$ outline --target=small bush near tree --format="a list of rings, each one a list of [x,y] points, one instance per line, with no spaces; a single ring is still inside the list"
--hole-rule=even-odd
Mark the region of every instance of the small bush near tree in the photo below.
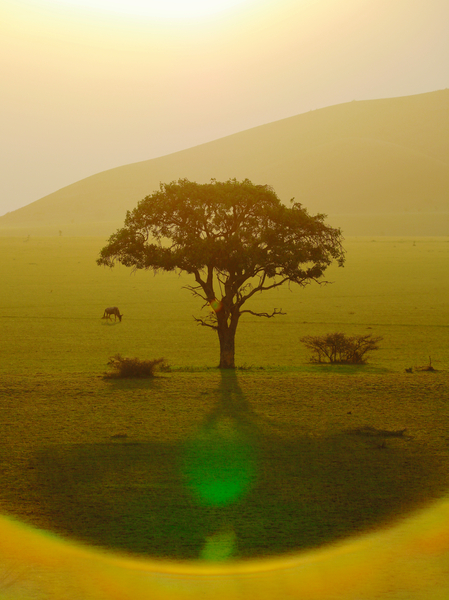
[[[157,371],[169,371],[169,367],[164,358],[149,360],[143,360],[135,358],[122,357],[119,353],[109,359],[107,364],[114,370],[105,374],[105,377],[110,378],[149,378],[154,377]]]
[[[369,352],[379,349],[378,343],[383,339],[380,335],[376,337],[371,334],[363,335],[348,336],[343,333],[337,332],[319,336],[303,336],[300,341],[312,352],[311,361],[317,363],[352,364],[365,364],[367,361],[366,356]]]

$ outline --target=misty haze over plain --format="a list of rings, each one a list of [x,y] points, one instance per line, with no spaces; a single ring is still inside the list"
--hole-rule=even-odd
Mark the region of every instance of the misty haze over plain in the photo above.
[[[89,9],[66,2],[27,0],[20,2],[3,1],[0,9],[2,26],[0,61],[5,82],[2,98],[4,156],[0,192],[0,215],[15,210],[74,182],[104,170],[154,158],[301,113],[346,102],[412,95],[446,89],[449,70],[448,3],[444,0],[395,1],[282,0],[259,2],[243,1],[222,12],[197,19],[158,19]]]

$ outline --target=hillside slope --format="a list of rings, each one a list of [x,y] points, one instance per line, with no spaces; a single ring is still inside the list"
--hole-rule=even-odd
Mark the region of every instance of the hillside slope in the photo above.
[[[0,233],[18,230],[41,231],[63,229],[73,234],[94,233],[108,234],[123,222],[126,211],[133,208],[139,200],[159,187],[160,183],[185,178],[204,183],[210,179],[249,178],[255,183],[271,184],[283,201],[294,197],[305,205],[311,213],[325,212],[333,225],[341,226],[348,235],[392,234],[397,235],[449,235],[449,89],[415,96],[347,103],[309,112],[251,129],[173,154],[108,170],[79,181],[0,218]]]

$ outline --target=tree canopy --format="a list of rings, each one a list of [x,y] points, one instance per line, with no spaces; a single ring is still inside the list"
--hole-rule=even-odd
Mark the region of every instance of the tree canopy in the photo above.
[[[279,309],[261,313],[243,307],[250,298],[256,294],[291,282],[303,286],[313,281],[321,283],[324,272],[334,260],[341,266],[345,263],[341,231],[326,225],[322,214],[311,216],[301,204],[292,200],[290,207],[284,206],[270,185],[256,185],[246,179],[242,182],[232,179],[222,183],[212,179],[210,183],[200,184],[183,179],[169,183],[162,183],[159,190],[141,200],[135,209],[127,212],[124,226],[111,236],[106,246],[101,251],[97,264],[112,267],[117,261],[128,267],[158,271],[181,270],[194,276],[195,284],[187,287],[213,309],[207,317],[195,319],[199,324],[216,330],[220,341],[220,368],[234,368],[235,334],[241,314],[248,313],[258,316],[272,317],[283,312]]]

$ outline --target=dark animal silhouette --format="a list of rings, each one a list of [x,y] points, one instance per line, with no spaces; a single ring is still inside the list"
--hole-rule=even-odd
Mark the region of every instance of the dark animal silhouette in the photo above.
[[[123,316],[117,307],[109,307],[105,309],[102,319],[107,319],[112,320],[112,315],[114,315],[114,320],[116,321],[118,316],[119,321],[121,322]]]

